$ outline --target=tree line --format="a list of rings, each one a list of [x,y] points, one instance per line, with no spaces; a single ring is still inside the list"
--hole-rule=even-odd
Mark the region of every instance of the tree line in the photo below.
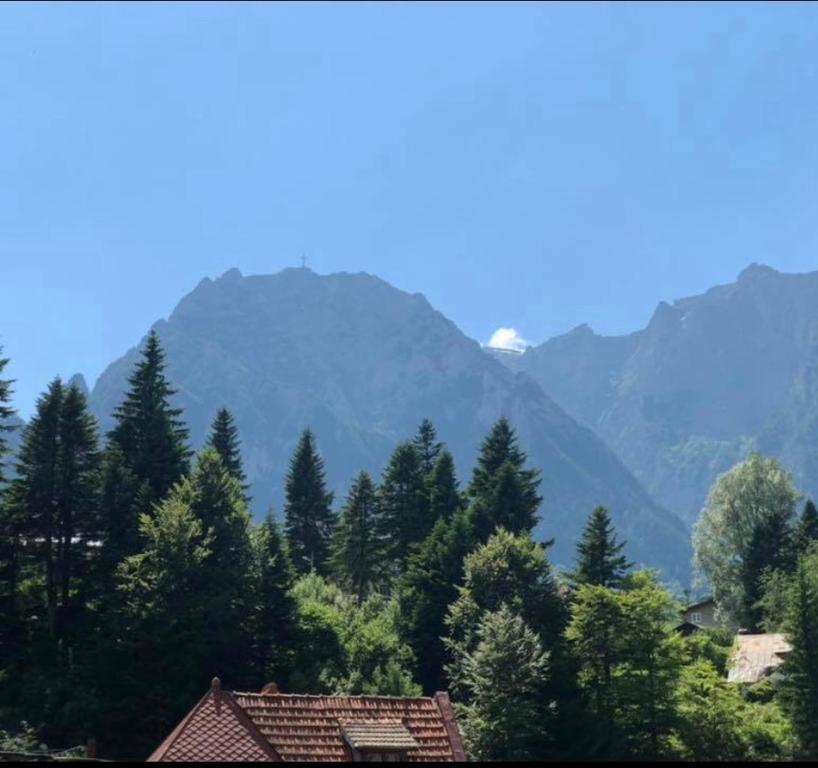
[[[228,409],[218,410],[205,446],[194,456],[180,411],[174,408],[159,338],[150,334],[104,441],[80,391],[55,379],[40,398],[4,477],[5,443],[0,430],[0,719],[0,742],[72,746],[94,736],[103,757],[143,759],[187,712],[217,673],[227,689],[256,690],[271,680],[287,692],[414,695],[451,690],[470,755],[483,760],[604,759],[783,759],[818,755],[815,736],[818,653],[818,516],[811,506],[797,524],[792,519],[796,498],[759,481],[767,497],[741,501],[759,519],[752,523],[728,518],[747,482],[712,494],[696,532],[697,558],[722,608],[758,624],[784,626],[793,645],[785,691],[743,691],[724,680],[733,635],[711,630],[684,638],[675,631],[680,605],[651,571],[634,569],[604,507],[593,510],[578,545],[574,569],[560,572],[548,560],[549,542],[537,542],[540,472],[529,466],[511,424],[501,417],[484,438],[469,482],[461,487],[451,455],[428,419],[394,449],[379,480],[361,471],[336,512],[314,433],[303,431],[286,475],[282,526],[270,512],[260,524],[252,521],[238,431]],[[709,525],[737,531],[744,558],[727,574],[716,573],[725,552],[711,552]],[[0,426],[11,416],[11,383],[0,376]],[[780,503],[785,526],[758,511]]]

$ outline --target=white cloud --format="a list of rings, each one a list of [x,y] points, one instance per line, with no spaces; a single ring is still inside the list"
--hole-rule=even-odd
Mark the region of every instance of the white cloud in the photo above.
[[[520,336],[516,329],[512,328],[500,327],[493,332],[486,346],[503,349],[523,352],[529,344],[525,339]]]

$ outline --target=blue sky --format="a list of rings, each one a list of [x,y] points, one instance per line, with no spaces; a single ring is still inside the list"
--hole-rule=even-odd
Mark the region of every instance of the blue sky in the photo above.
[[[672,300],[733,279],[749,262],[760,261],[789,272],[818,269],[818,6],[806,4],[332,4],[119,4],[3,4],[0,13],[0,341],[11,358],[19,408],[26,415],[51,376],[83,371],[91,382],[204,276],[216,276],[236,265],[245,273],[270,273],[299,262],[302,253],[317,272],[367,270],[408,291],[420,291],[469,335],[484,342],[498,326],[513,327],[535,343],[586,321],[601,333],[620,333],[644,326],[659,299]]]

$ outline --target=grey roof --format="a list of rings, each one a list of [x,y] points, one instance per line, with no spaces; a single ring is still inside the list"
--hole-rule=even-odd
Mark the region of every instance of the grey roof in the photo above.
[[[404,724],[397,720],[362,721],[340,720],[343,736],[353,749],[364,750],[402,751],[417,748],[418,744]]]
[[[768,634],[741,634],[737,635],[733,654],[728,673],[728,681],[739,683],[754,683],[776,670],[783,662],[783,657],[792,649],[783,634],[777,633]]]

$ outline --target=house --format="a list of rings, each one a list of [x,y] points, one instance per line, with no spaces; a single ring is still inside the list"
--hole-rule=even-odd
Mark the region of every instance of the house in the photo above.
[[[709,597],[685,608],[681,614],[682,622],[674,629],[685,637],[701,629],[712,628],[728,628],[735,632],[738,627],[728,625],[722,620],[717,617],[716,604],[713,598]]]
[[[440,692],[431,697],[335,696],[281,694],[274,685],[266,686],[260,694],[223,691],[219,679],[214,678],[210,689],[151,756],[148,762],[256,762],[275,761],[336,762],[378,761],[393,762],[466,762],[466,757],[448,693]]]
[[[768,676],[774,677],[778,675],[778,670],[791,648],[784,635],[779,633],[769,633],[765,634],[737,634],[735,644],[728,671],[728,682],[751,684],[755,683]]]

